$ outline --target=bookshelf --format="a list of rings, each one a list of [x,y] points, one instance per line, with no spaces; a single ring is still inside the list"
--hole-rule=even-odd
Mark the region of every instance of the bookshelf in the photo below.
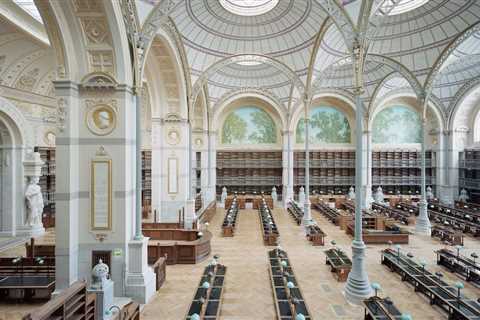
[[[480,149],[466,149],[459,154],[459,186],[460,190],[464,188],[467,190],[470,198],[470,202],[475,203],[480,203]]]
[[[380,185],[386,194],[396,194],[400,192],[402,194],[419,194],[421,186],[421,154],[418,150],[398,149],[393,150],[374,150],[372,153],[372,185],[375,189]],[[426,159],[426,184],[434,189],[436,182],[436,153],[431,151],[426,151],[425,155]]]
[[[350,186],[354,185],[355,177],[355,151],[351,150],[324,150],[320,151],[310,151],[310,185],[311,191],[327,193],[333,191],[336,193],[347,193]],[[305,152],[299,151],[294,151],[294,191],[296,195],[300,187],[305,185]]]
[[[44,163],[41,170],[41,175],[39,179],[39,186],[41,187],[44,203],[44,208],[42,216],[42,222],[45,228],[50,228],[55,226],[55,188],[56,172],[55,151],[55,147],[35,147],[34,151],[40,154],[41,159]]]
[[[152,154],[151,150],[142,150],[142,206],[144,210],[151,207],[152,197]]]
[[[415,194],[420,192],[421,180],[421,156],[419,151],[413,150],[397,149],[399,150],[372,150],[372,185],[374,189],[381,185],[385,193]],[[350,186],[355,185],[355,150],[321,150],[310,152],[310,184],[311,192],[327,194],[347,194]],[[297,194],[300,187],[305,185],[305,152],[295,150],[294,155],[294,192]],[[435,186],[436,180],[436,152],[426,151],[426,175],[427,185]]]
[[[217,175],[216,190],[217,194],[221,194],[221,187],[226,186],[229,192],[235,192],[251,194],[255,193],[260,194],[262,191],[269,195],[274,185],[276,186],[279,199],[281,198],[282,192],[282,175],[283,171],[282,162],[282,151],[217,151],[216,171]]]

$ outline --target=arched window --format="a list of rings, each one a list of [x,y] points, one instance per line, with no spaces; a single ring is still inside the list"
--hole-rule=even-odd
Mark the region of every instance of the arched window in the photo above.
[[[372,139],[373,143],[403,144],[406,143],[421,143],[421,134],[422,126],[419,114],[415,111],[408,107],[400,105],[396,105],[387,108],[381,111],[375,116],[372,127]]]
[[[262,109],[254,106],[243,106],[232,111],[225,119],[222,130],[222,143],[226,145],[235,144],[233,145],[246,144],[275,144],[277,141],[277,129],[273,120],[269,114]]]
[[[310,112],[310,126],[309,131],[310,143],[314,144],[329,143],[351,143],[351,129],[348,120],[344,114],[335,108],[327,106],[319,106],[311,109]],[[305,127],[304,120],[302,117],[297,124],[296,133],[296,143],[305,143]]]

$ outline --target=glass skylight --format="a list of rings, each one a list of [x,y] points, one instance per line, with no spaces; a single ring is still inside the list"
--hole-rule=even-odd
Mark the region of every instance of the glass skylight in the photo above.
[[[387,0],[380,6],[380,13],[388,15],[396,15],[408,12],[420,7],[430,0]]]
[[[41,23],[43,23],[42,19],[36,6],[33,1],[34,0],[13,0],[16,4],[30,15],[35,19]]]
[[[274,8],[278,4],[279,0],[219,0],[220,4],[228,11],[234,14],[244,16],[254,16],[264,14],[268,12]]]

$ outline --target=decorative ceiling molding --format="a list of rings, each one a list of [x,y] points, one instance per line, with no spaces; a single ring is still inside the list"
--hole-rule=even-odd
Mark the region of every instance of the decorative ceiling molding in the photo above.
[[[231,64],[236,64],[244,62],[250,62],[261,63],[270,65],[274,67],[285,74],[295,86],[301,95],[305,91],[305,87],[303,83],[297,75],[287,66],[281,62],[266,56],[258,55],[252,55],[245,54],[241,55],[237,55],[225,58],[210,66],[197,80],[193,87],[191,97],[191,103],[194,103],[198,95],[202,88],[208,81],[209,77],[216,73],[219,70]]]
[[[457,35],[453,41],[446,47],[436,61],[433,67],[427,77],[424,87],[427,95],[430,95],[433,90],[433,86],[437,76],[441,71],[447,60],[455,50],[459,47],[471,36],[480,31],[480,21],[473,25],[463,32]]]
[[[469,95],[473,90],[480,88],[480,78],[474,78],[469,81],[460,88],[456,93],[453,99],[450,104],[449,104],[447,113],[448,115],[449,122],[451,122],[456,110],[459,108],[465,97]]]
[[[222,96],[220,98],[213,106],[213,113],[221,106],[225,104],[229,100],[233,99],[234,97],[243,95],[247,94],[258,95],[263,96],[273,101],[278,108],[284,113],[287,111],[278,96],[277,96],[272,92],[268,90],[260,88],[241,88],[229,91]]]

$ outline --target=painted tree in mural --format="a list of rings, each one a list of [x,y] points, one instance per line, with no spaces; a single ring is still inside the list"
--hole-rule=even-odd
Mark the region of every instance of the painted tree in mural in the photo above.
[[[268,114],[262,110],[256,110],[252,112],[251,111],[250,116],[253,124],[256,130],[250,134],[248,138],[251,142],[260,143],[276,143],[276,128],[274,123]]]
[[[350,143],[351,131],[349,123],[346,117],[336,109],[328,107],[320,107],[313,109],[310,113],[310,143]],[[302,118],[297,125],[297,134],[296,143],[304,143],[305,132],[305,126],[304,121]]]
[[[247,125],[246,121],[234,112],[226,118],[223,128],[222,137],[222,142],[225,144],[239,143],[245,139],[246,135],[246,131]]]
[[[276,125],[270,116],[264,111],[256,107],[245,106],[237,109],[227,116],[223,126],[222,139],[223,144],[267,144],[276,143],[277,139],[276,130]]]
[[[421,143],[421,132],[422,128],[419,116],[415,111],[403,106],[392,106],[378,113],[373,122],[372,139],[373,143],[387,143],[391,144],[412,143]]]

